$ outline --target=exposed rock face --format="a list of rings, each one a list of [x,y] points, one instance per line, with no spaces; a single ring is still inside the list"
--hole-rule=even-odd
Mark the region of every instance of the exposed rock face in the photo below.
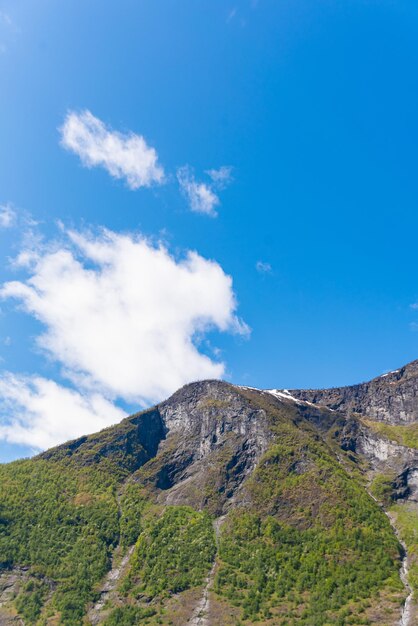
[[[230,384],[219,381],[204,381],[185,386],[158,407],[168,433],[167,439],[162,443],[155,461],[147,464],[148,479],[161,491],[160,500],[167,504],[190,504],[199,509],[204,508],[210,500],[213,513],[220,515],[267,447],[270,438],[264,411],[255,407]]]
[[[376,378],[369,382],[347,387],[334,388],[321,390],[290,390],[293,396],[300,399],[325,406],[335,410],[341,411],[349,415],[355,413],[367,416],[371,419],[396,424],[405,424],[414,422],[418,420],[418,360],[395,371]]]
[[[7,604],[12,599],[17,596],[23,584],[27,582],[29,575],[29,568],[25,567],[17,567],[11,570],[5,569],[0,572],[0,608]]]
[[[165,504],[190,504],[200,510],[212,506],[212,513],[222,515],[234,501],[240,488],[272,441],[265,410],[252,404],[239,388],[225,382],[213,380],[186,385],[152,411],[152,423],[157,415],[160,427],[156,429],[160,442],[156,456],[146,463],[146,479],[160,491],[160,501]],[[373,431],[359,418],[363,416],[393,424],[411,424],[418,416],[418,360],[399,370],[375,379],[370,382],[351,387],[312,391],[295,390],[285,394],[253,389],[248,393],[277,407],[283,407],[294,412],[294,422],[309,421],[325,438],[331,430],[343,450],[350,451],[368,460],[373,473],[389,473],[394,476],[394,497],[406,500],[418,499],[418,451],[389,440]],[[151,419],[148,412],[140,417],[148,425]]]
[[[322,407],[327,407],[333,411],[335,423],[339,426],[336,432],[337,439],[344,450],[359,454],[369,460],[373,473],[386,473],[394,476],[394,497],[404,500],[413,501],[418,500],[418,450],[401,445],[375,432],[364,423],[361,418],[365,418],[390,424],[403,426],[412,424],[418,420],[418,361],[414,361],[398,370],[378,377],[369,382],[347,387],[318,390],[293,390],[289,392],[296,399]]]
[[[28,567],[16,567],[12,569],[0,570],[0,626],[24,626],[24,622],[22,618],[15,614],[11,602],[16,598],[23,586],[30,579],[30,572]]]

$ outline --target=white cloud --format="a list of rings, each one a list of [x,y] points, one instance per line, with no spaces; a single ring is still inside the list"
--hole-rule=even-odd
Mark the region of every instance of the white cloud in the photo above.
[[[206,214],[216,218],[217,213],[215,209],[220,203],[220,199],[216,192],[225,188],[232,181],[232,168],[229,166],[222,166],[218,169],[210,169],[205,172],[212,181],[208,183],[195,180],[193,169],[188,166],[184,166],[177,169],[177,178],[182,192],[187,199],[192,211]]]
[[[222,189],[226,187],[230,183],[232,179],[232,167],[228,166],[222,166],[218,169],[211,169],[206,171],[206,172],[212,180],[214,186],[218,189]]]
[[[35,376],[31,377],[5,373],[0,378],[0,438],[12,443],[24,444],[39,450],[44,449],[62,442],[100,429],[120,421],[124,417],[124,413],[99,394],[95,393],[81,395],[50,380]]]
[[[157,151],[153,148],[148,146],[143,136],[132,133],[124,134],[107,128],[104,123],[89,111],[85,110],[79,113],[73,112],[68,112],[61,130],[61,143],[67,149],[77,154],[86,167],[100,166],[106,169],[111,176],[120,179],[124,179],[130,189],[136,189],[162,183],[164,179],[164,169],[159,165]]]
[[[176,260],[162,244],[157,246],[140,236],[103,231],[100,235],[70,232],[70,243],[38,253],[36,258],[21,254],[21,259],[27,258],[31,276],[26,280],[6,283],[0,292],[3,298],[15,298],[25,310],[44,324],[45,330],[37,339],[38,344],[54,359],[61,363],[67,376],[81,389],[103,393],[106,398],[119,398],[144,405],[162,399],[188,381],[206,378],[219,378],[225,373],[225,364],[211,359],[200,351],[193,339],[211,330],[246,334],[249,330],[236,316],[236,303],[231,279],[216,262],[204,259],[195,252],[188,252],[184,259]]]
[[[220,201],[217,195],[212,189],[211,185],[196,181],[192,169],[186,165],[177,170],[177,176],[180,187],[181,190],[189,202],[191,210],[195,212],[202,213],[215,217],[217,215],[215,207],[219,205]]]
[[[17,215],[11,204],[4,204],[0,206],[0,228],[9,228],[13,226],[16,222]]]
[[[256,268],[259,273],[265,274],[272,273],[272,267],[270,263],[259,260],[256,264]]]
[[[177,169],[177,178],[182,192],[188,200],[190,207],[192,211],[206,214],[214,217],[218,214],[215,209],[221,202],[216,192],[225,188],[232,179],[232,168],[229,166],[223,166],[218,169],[212,169],[205,171],[211,180],[210,184],[195,180],[193,169],[188,166],[184,166]]]

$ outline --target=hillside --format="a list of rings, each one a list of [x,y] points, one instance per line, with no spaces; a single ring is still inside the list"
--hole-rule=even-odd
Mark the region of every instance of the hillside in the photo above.
[[[412,590],[418,587],[418,361],[394,372],[354,387],[315,391],[260,390],[238,387],[217,380],[191,383],[154,408],[134,415],[105,430],[56,447],[32,459],[0,466],[0,624],[74,625],[101,624],[106,626],[144,624],[207,626],[372,624],[412,626],[416,621]]]

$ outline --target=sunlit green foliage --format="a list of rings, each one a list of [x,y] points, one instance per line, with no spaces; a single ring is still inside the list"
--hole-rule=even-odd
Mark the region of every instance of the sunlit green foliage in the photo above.
[[[140,531],[140,516],[145,500],[140,488],[129,480],[131,474],[154,454],[163,435],[162,424],[158,411],[152,409],[123,420],[120,424],[49,450],[40,457],[0,466],[0,567],[29,566],[39,579],[53,581],[53,589],[48,597],[39,589],[24,588],[16,602],[21,607],[27,605],[26,612],[32,614],[27,619],[34,619],[46,599],[65,626],[81,625],[87,604],[95,599],[95,587],[110,568],[113,550],[120,541],[122,549],[135,542]]]
[[[23,461],[0,467],[0,495],[3,522],[0,526],[0,559],[6,566],[16,564],[33,566],[38,573],[51,579],[58,584],[53,599],[54,604],[61,614],[63,623],[69,626],[80,623],[86,604],[92,597],[94,584],[101,579],[109,567],[111,550],[117,544],[119,537],[118,505],[116,499],[116,480],[99,465],[89,468],[70,466],[64,462],[52,463],[40,459],[33,461]],[[18,602],[19,606],[38,607],[42,606],[43,594],[27,588]],[[35,615],[38,609],[30,608],[31,614]]]
[[[221,565],[216,581],[216,590],[244,609],[243,618],[250,619],[269,615],[272,608],[277,605],[285,604],[292,610],[302,603],[306,606],[298,624],[320,625],[330,622],[329,611],[337,612],[350,601],[367,598],[390,581],[390,585],[395,589],[402,589],[397,574],[397,545],[389,529],[381,529],[380,523],[346,530],[342,516],[340,522],[326,532],[315,530],[299,530],[280,523],[272,517],[262,520],[255,514],[234,512],[222,536],[220,550]]]
[[[364,423],[375,432],[386,437],[388,439],[408,447],[418,449],[418,424],[416,423],[401,425],[393,425],[381,422],[363,419]]]
[[[143,619],[154,616],[157,610],[150,608],[145,608],[134,606],[128,606],[130,605],[114,609],[108,618],[104,621],[104,626],[135,626],[141,624]]]
[[[359,483],[346,473],[333,457],[324,442],[299,429],[294,429],[290,426],[282,430],[280,441],[267,451],[246,487],[247,503],[246,509],[236,509],[229,516],[222,530],[220,545],[221,565],[217,574],[216,587],[218,592],[243,609],[243,619],[257,619],[282,606],[297,623],[313,626],[339,622],[347,605],[372,596],[382,589],[402,591],[402,585],[398,573],[400,562],[399,546],[388,519]],[[302,606],[303,610],[300,614],[296,611]]]
[[[28,624],[32,624],[36,622],[40,615],[45,600],[48,593],[48,586],[41,580],[34,579],[27,582],[16,600],[16,607],[18,611]]]
[[[389,510],[395,516],[396,524],[402,539],[406,545],[408,553],[408,581],[414,591],[415,598],[418,592],[418,511],[413,502],[408,504],[396,505]]]
[[[129,579],[131,586],[136,584],[135,593],[144,594],[150,597],[160,596],[169,593],[176,593],[201,584],[206,576],[214,559],[216,548],[211,518],[207,514],[197,512],[186,506],[166,507],[161,516],[151,519],[140,536],[132,560],[132,567]]]
[[[392,503],[393,499],[393,495],[394,489],[393,484],[394,476],[390,474],[386,474],[378,473],[374,478],[370,486],[370,491],[373,496],[381,503],[386,506],[388,506]]]
[[[120,523],[120,539],[121,545],[125,548],[135,543],[142,529],[142,522],[141,517],[145,508],[149,502],[149,497],[144,491],[143,487],[139,483],[131,482],[127,482],[120,497],[120,506],[121,510]]]

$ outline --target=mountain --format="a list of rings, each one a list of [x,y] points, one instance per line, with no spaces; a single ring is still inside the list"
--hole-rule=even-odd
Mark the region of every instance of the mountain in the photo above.
[[[102,431],[53,448],[36,457],[0,466],[0,625],[96,625],[246,626],[375,624],[412,626],[418,622],[413,590],[418,589],[418,360],[398,370],[356,386],[324,390],[260,390],[207,380],[186,385],[166,401]]]

